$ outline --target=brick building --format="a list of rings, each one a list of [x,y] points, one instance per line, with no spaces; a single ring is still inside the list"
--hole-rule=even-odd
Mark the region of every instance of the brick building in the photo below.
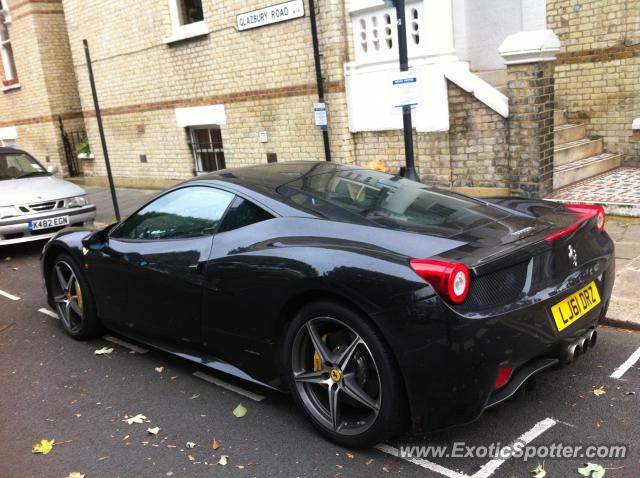
[[[105,173],[82,42],[88,40],[116,184],[123,186],[163,185],[220,167],[300,159],[325,159],[322,132],[314,123],[314,103],[318,101],[308,0],[296,0],[278,5],[278,1],[136,0],[121,2],[66,0],[2,0],[3,90],[0,96],[0,141],[15,143],[67,169],[69,153],[86,180],[103,181]],[[425,182],[480,193],[547,194],[552,188],[625,162],[637,165],[640,151],[630,125],[640,114],[638,106],[638,38],[639,6],[620,0],[406,0],[410,64],[419,79],[418,105],[413,112],[417,169]],[[317,22],[332,161],[362,164],[378,161],[393,172],[405,163],[400,114],[393,107],[391,80],[398,75],[395,11],[380,0],[316,0]],[[66,131],[85,132],[93,151],[80,153],[75,144],[64,146],[57,118],[61,117]],[[567,111],[556,114],[555,142],[569,146],[554,150],[554,104]],[[557,40],[547,27],[560,36],[560,52],[556,60]],[[597,158],[605,149],[613,155]]]

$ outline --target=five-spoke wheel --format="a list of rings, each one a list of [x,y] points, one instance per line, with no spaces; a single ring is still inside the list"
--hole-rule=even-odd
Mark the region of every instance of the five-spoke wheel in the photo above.
[[[60,254],[51,263],[48,276],[48,289],[59,317],[67,333],[76,339],[87,339],[95,337],[100,332],[100,324],[95,315],[93,300],[88,285],[72,257],[66,254]]]
[[[290,371],[290,384],[297,401],[315,426],[331,439],[344,445],[354,447],[369,446],[389,436],[401,427],[399,408],[401,400],[399,383],[394,364],[386,346],[374,329],[355,312],[341,305],[332,303],[315,303],[303,309],[292,325],[288,335],[288,347]]]

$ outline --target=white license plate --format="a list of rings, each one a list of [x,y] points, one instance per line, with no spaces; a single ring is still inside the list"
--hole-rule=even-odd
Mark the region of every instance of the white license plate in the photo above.
[[[61,216],[59,217],[51,218],[29,221],[28,225],[30,231],[39,230],[60,227],[69,225],[69,216]]]

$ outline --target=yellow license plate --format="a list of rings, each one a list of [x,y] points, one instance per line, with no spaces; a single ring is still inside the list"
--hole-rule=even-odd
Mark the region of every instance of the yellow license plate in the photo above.
[[[582,289],[554,305],[551,309],[558,331],[561,331],[576,321],[600,303],[601,300],[595,282],[592,282]]]

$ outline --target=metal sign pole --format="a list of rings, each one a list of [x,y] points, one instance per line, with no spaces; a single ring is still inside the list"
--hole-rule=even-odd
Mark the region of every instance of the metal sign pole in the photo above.
[[[404,176],[409,179],[420,182],[419,178],[415,168],[411,111],[411,106],[403,106],[403,123],[404,135],[405,157],[405,166]],[[395,4],[397,20],[398,40],[400,71],[405,72],[409,70],[408,59],[406,29],[405,0],[395,0]]]
[[[111,168],[104,132],[101,115],[95,83],[89,49],[87,40],[85,38],[83,42],[88,72],[92,93],[94,106],[103,153],[105,161],[109,185],[116,219],[119,223],[121,219],[114,183]]]

